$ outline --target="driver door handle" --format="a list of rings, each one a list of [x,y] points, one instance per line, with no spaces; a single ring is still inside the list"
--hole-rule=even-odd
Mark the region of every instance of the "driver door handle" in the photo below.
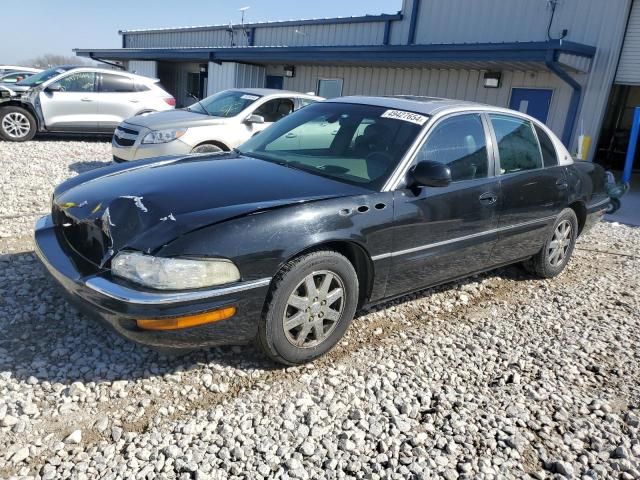
[[[84,102],[90,102],[94,101],[92,99],[87,97],[85,97],[81,98],[81,101]]]
[[[484,205],[492,205],[496,203],[498,198],[496,194],[491,192],[486,192],[482,194],[481,194],[479,198],[480,203]]]
[[[288,139],[295,138],[296,138],[297,135],[294,133],[290,133],[292,132],[285,134],[285,138],[290,138]]]

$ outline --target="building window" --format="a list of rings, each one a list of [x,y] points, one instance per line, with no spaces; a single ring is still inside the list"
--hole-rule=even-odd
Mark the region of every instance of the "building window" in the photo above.
[[[343,79],[319,79],[317,85],[317,95],[326,98],[331,98],[340,97],[342,94]]]

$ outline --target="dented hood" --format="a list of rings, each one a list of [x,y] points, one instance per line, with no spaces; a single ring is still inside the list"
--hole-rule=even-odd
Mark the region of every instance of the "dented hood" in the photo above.
[[[57,187],[54,199],[54,207],[74,223],[84,223],[104,233],[108,240],[108,249],[101,263],[105,263],[114,253],[124,248],[153,252],[184,233],[233,218],[291,204],[335,197],[371,193],[364,189],[298,170],[261,160],[234,154],[227,154],[162,160],[124,167],[118,166],[104,169],[105,173],[101,175],[99,170],[71,179]]]

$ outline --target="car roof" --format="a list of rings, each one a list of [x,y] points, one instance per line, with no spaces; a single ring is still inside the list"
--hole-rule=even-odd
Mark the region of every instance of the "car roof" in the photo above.
[[[0,65],[0,71],[7,70],[19,71],[28,72],[38,72],[43,70],[39,68],[10,65]]]
[[[483,104],[469,101],[423,96],[397,95],[395,96],[349,96],[334,98],[326,101],[331,102],[337,102],[373,105],[391,109],[398,109],[407,110],[426,115],[433,115],[444,110],[463,108],[493,109],[501,110],[497,107],[490,106]]]
[[[229,90],[234,90],[256,95],[266,96],[269,95],[289,95],[301,97],[314,98],[323,98],[312,94],[309,94],[293,91],[277,89],[261,88],[235,88]]]

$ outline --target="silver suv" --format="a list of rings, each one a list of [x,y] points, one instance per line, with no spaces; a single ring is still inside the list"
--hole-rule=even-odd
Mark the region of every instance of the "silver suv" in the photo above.
[[[9,98],[0,99],[0,137],[5,140],[19,142],[29,140],[38,132],[55,132],[112,133],[117,125],[126,118],[148,113],[172,109],[175,105],[175,99],[160,86],[158,80],[121,71],[92,67],[62,66],[40,72],[9,87],[16,93]]]
[[[112,150],[114,161],[118,162],[134,160],[158,156],[227,151],[238,146],[273,123],[301,107],[324,99],[313,95],[296,92],[261,88],[248,88],[225,90],[208,97],[182,110],[176,110],[127,119],[115,131],[112,142]]]

